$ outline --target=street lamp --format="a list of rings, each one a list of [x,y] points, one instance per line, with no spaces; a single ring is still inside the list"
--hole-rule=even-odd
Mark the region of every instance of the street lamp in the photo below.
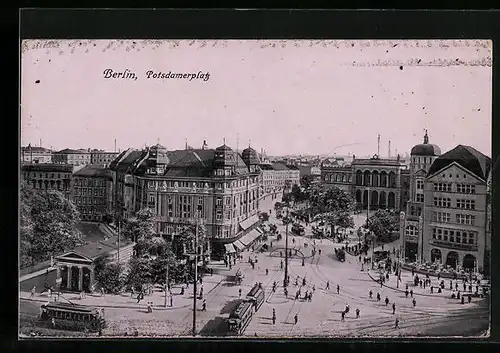
[[[192,333],[193,337],[197,336],[196,335],[196,311],[197,293],[197,289],[198,273],[197,269],[198,265],[198,219],[200,212],[198,211],[195,215],[195,237],[194,242],[195,240],[194,247],[194,284],[193,288],[194,292],[193,299],[193,312]]]
[[[286,288],[288,284],[288,237],[289,217],[289,207],[287,204],[286,213],[286,220],[285,239],[285,267],[283,285]],[[292,201],[290,201],[291,205]]]

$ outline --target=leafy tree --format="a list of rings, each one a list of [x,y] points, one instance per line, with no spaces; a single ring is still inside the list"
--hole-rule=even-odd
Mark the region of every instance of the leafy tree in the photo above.
[[[55,190],[35,190],[24,181],[20,187],[20,253],[21,267],[25,267],[49,259],[51,255],[66,251],[84,243],[83,235],[79,231],[76,226],[80,219],[79,212],[73,203],[69,200],[65,198],[63,194]]]
[[[377,210],[373,215],[369,217],[366,223],[365,228],[371,231],[379,241],[380,240],[389,235],[394,231],[397,231],[399,227],[399,216],[397,212],[385,210]]]
[[[269,214],[267,212],[263,212],[259,215],[261,216],[261,220],[264,222],[268,221],[269,219]]]
[[[313,175],[307,174],[309,175],[303,175],[300,180],[300,183],[302,187],[306,190],[310,188],[312,185],[314,179]]]
[[[294,184],[291,191],[291,198],[295,201],[299,203],[305,201],[305,195],[300,186],[296,184]]]
[[[112,262],[108,262],[96,275],[96,280],[99,286],[104,289],[106,293],[119,294],[123,290],[126,280],[124,273],[124,268],[120,263]]]
[[[143,208],[136,213],[134,217],[126,220],[123,231],[123,236],[137,243],[139,239],[147,239],[155,236],[156,232],[155,227],[156,229],[155,215],[154,211],[148,208]]]
[[[354,222],[351,215],[354,208],[354,203],[350,195],[345,192],[341,189],[335,187],[329,188],[318,187],[312,190],[310,198],[310,212],[316,220],[323,220],[332,227],[332,234],[333,236],[335,226],[339,226],[342,228],[349,228],[354,226]]]
[[[129,262],[129,271],[127,276],[126,283],[129,287],[135,290],[142,290],[145,285],[153,284],[153,277],[151,265],[151,259],[149,258],[133,256]]]
[[[290,193],[286,193],[284,194],[283,194],[282,198],[282,202],[285,204],[289,204],[293,199],[292,194]]]

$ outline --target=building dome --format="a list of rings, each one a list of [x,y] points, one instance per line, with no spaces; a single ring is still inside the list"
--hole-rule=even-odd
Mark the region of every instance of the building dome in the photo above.
[[[215,148],[214,164],[220,166],[231,166],[236,164],[235,155],[234,151],[228,146],[224,143],[222,146]]]
[[[427,129],[426,131],[423,143],[415,146],[412,148],[411,153],[412,156],[437,156],[441,155],[441,150],[439,146],[433,144],[429,144],[428,134],[427,133]]]
[[[253,148],[249,147],[242,151],[242,158],[248,166],[249,165],[258,165],[261,163],[258,154]]]

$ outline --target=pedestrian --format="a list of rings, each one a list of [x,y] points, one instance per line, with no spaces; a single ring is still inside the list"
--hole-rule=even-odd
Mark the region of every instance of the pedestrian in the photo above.
[[[392,305],[393,312],[393,316],[395,313],[396,307],[394,302]]]
[[[204,299],[202,303],[202,311],[206,311],[206,300]]]
[[[238,293],[239,291],[239,298],[241,298],[242,290],[240,287]]]
[[[283,269],[283,260],[281,260],[280,265],[282,271]]]
[[[200,294],[199,295],[200,299],[203,299],[203,287],[201,287],[200,290]]]
[[[340,287],[337,283],[337,294],[339,294],[340,288]]]
[[[313,294],[315,291],[315,286],[314,283],[312,288]]]
[[[385,299],[385,301],[386,307],[389,303],[389,300],[387,296]]]
[[[326,284],[326,289],[329,290],[330,289],[330,285],[328,280]]]
[[[344,321],[345,319],[345,311],[342,311],[341,314],[341,321]]]
[[[36,286],[33,286],[33,288],[31,290],[30,298],[33,298],[36,292]]]
[[[288,291],[286,287],[284,289],[284,293],[286,299],[288,296]]]
[[[377,293],[377,301],[380,301],[381,299],[380,293]]]
[[[294,319],[294,324],[297,324],[298,320],[298,314],[295,314]]]
[[[101,297],[104,297],[105,296],[105,292],[103,287],[101,287]]]
[[[412,301],[413,307],[416,307],[416,300],[414,297]]]
[[[431,290],[431,294],[433,294],[433,286],[430,287]]]
[[[455,290],[458,291],[458,282],[456,282],[455,285]]]
[[[305,276],[302,281],[302,285],[305,286],[306,285],[306,281]]]
[[[458,291],[457,295],[457,299],[460,299],[460,291]]]
[[[170,295],[170,307],[173,307],[173,297],[174,296]]]
[[[359,257],[359,262],[361,262],[361,254]]]
[[[275,325],[276,320],[276,316],[275,309],[273,309],[272,320],[273,325]]]
[[[468,302],[470,305],[471,301],[471,295],[469,295],[468,298]]]
[[[409,293],[408,289],[406,289],[405,292],[405,297],[407,298]]]
[[[395,329],[398,328],[399,328],[399,318],[396,318],[395,323]]]
[[[369,292],[369,298],[372,299],[373,293],[371,289]]]
[[[463,290],[465,293],[466,289],[466,285],[464,281],[463,286]]]
[[[450,280],[450,284],[449,288],[451,291],[453,287],[452,286],[452,280]]]
[[[267,268],[266,269],[265,271],[266,273],[267,276],[269,272]]]
[[[461,300],[461,304],[464,304],[464,296],[462,296]]]
[[[321,249],[319,249],[318,252],[319,255],[321,255]]]
[[[360,316],[360,310],[358,307],[356,310],[356,318],[359,318]]]

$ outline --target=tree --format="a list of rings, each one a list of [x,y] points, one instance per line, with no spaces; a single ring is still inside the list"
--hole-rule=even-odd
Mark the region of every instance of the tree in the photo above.
[[[263,222],[267,222],[269,219],[269,214],[266,212],[262,212],[260,215],[261,219]]]
[[[150,258],[133,256],[129,262],[129,270],[126,281],[127,286],[137,291],[142,290],[144,286],[149,285],[153,283],[153,277]]]
[[[354,207],[354,203],[350,195],[338,188],[328,188],[318,187],[311,191],[310,202],[310,206],[309,210],[315,220],[323,220],[332,227],[332,234],[334,234],[335,226],[339,226],[342,228],[350,228],[354,226],[354,222],[351,215]]]
[[[20,188],[20,255],[21,267],[25,267],[49,259],[51,255],[66,251],[84,243],[83,236],[76,226],[80,219],[79,212],[73,203],[69,200],[65,198],[63,194],[55,190],[35,190],[25,182],[22,182]]]
[[[118,294],[122,291],[126,281],[126,278],[124,274],[124,270],[123,266],[119,263],[114,262],[110,262],[105,264],[104,268],[99,271],[95,278],[99,286],[104,289],[106,293],[114,294]]]
[[[399,226],[399,216],[397,212],[385,210],[377,210],[372,216],[368,218],[366,223],[365,228],[371,231],[375,236],[379,240],[381,240],[393,232],[398,230]]]
[[[313,182],[314,178],[313,175],[309,174],[305,175],[303,175],[300,179],[300,185],[306,190],[308,190],[311,186]]]
[[[293,200],[299,203],[300,202],[305,201],[305,195],[300,186],[296,184],[294,184],[291,191],[291,195],[290,195]]]
[[[124,226],[123,233],[123,237],[130,239],[135,242],[138,242],[139,239],[149,238],[153,237],[156,233],[155,229],[156,227],[155,215],[154,211],[148,208],[143,208],[136,213],[134,217],[132,217],[126,221]]]

